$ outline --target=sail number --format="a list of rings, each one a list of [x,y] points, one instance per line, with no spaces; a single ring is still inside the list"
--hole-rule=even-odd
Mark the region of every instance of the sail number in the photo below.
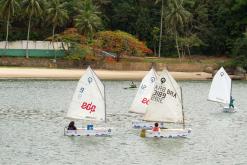
[[[166,89],[166,87],[164,87],[156,85],[155,88],[154,93],[152,95],[151,100],[154,101],[161,103],[164,103],[162,102],[167,96],[168,95],[169,95],[173,97],[174,98],[176,98],[177,95],[176,92],[173,91],[169,89]]]
[[[96,108],[96,105],[93,105],[91,101],[91,103],[83,102],[81,106],[81,108],[86,110],[89,111],[91,112],[89,113],[95,112]]]

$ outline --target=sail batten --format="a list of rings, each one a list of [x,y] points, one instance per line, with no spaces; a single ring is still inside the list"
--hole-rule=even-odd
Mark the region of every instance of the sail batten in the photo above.
[[[228,104],[230,103],[231,89],[231,79],[222,66],[217,72],[214,77],[212,81],[212,82],[209,93],[208,98],[209,101],[217,102],[221,103]]]
[[[156,81],[154,90],[151,97],[151,101],[147,108],[147,111],[144,117],[144,120],[147,121],[168,122],[173,123],[183,123],[182,101],[181,98],[181,91],[180,87],[174,79],[169,73],[168,71],[164,70],[161,74],[158,80]]]
[[[140,85],[136,95],[130,108],[129,111],[135,113],[144,114],[146,111],[146,109],[150,101],[151,96],[154,88],[155,82],[156,81],[158,76],[154,68],[152,68],[146,75],[143,79]]]
[[[88,67],[85,73],[81,78],[78,83],[75,91],[66,117],[68,118],[84,120],[97,121],[105,121],[105,105],[104,86],[100,80],[90,67]]]

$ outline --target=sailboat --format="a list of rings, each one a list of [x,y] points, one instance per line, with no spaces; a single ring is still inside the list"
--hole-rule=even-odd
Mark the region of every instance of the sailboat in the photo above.
[[[93,70],[89,66],[86,71],[85,73],[80,79],[78,83],[71,102],[67,113],[66,118],[86,121],[91,123],[92,122],[106,122],[106,113],[105,94],[105,90],[104,86]],[[64,134],[70,136],[79,136],[83,135],[88,136],[110,136],[111,134],[111,130],[112,129],[100,127],[102,128],[92,128],[92,124],[90,124],[89,127],[81,128],[77,128],[77,130],[67,130],[67,128],[64,129]]]
[[[155,131],[142,129],[141,134],[142,137],[164,137],[168,138],[173,137],[185,137],[191,133],[191,129],[189,128],[185,128],[185,125],[183,109],[182,88],[181,88],[167,70],[163,70],[161,74],[157,80],[155,82],[155,86],[151,96],[150,103],[147,107],[147,109],[143,119],[146,121],[152,122],[175,123],[183,124],[183,128],[170,128],[160,129],[160,131]]]
[[[223,109],[224,112],[236,112],[236,109],[229,106],[231,98],[232,92],[232,83],[231,79],[222,66],[217,72],[214,77],[211,85],[208,97],[208,100],[211,101],[221,103],[225,105]]]
[[[146,112],[147,107],[150,101],[151,96],[154,88],[155,82],[157,80],[158,76],[154,68],[151,68],[149,72],[146,74],[144,78],[143,78],[136,95],[130,107],[129,112],[140,114],[145,114]],[[148,129],[152,129],[154,123],[142,121],[135,121],[133,122],[132,123],[132,127],[137,129],[141,128]],[[160,123],[161,128],[163,124],[164,123]]]

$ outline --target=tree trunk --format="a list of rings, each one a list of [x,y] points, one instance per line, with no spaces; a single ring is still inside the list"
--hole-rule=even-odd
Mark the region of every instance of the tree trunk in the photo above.
[[[181,62],[181,55],[180,54],[179,47],[177,39],[178,37],[177,38],[177,33],[176,31],[175,36],[176,46],[178,54],[180,60]]]
[[[156,43],[154,41],[154,56],[158,55],[157,54],[156,47]]]
[[[7,49],[6,51],[8,43],[9,27],[10,15],[10,11],[9,11],[7,20],[6,31],[6,40],[4,53],[6,56],[6,54]]]
[[[159,43],[159,49],[158,52],[159,50],[158,55],[160,58],[161,54],[160,56],[161,52],[161,44],[162,36],[163,22],[163,0],[161,1],[162,3],[161,9],[161,13],[160,26],[160,30]]]
[[[53,29],[53,33],[52,42],[54,54],[54,62],[56,62],[56,53],[54,44],[55,36],[55,30],[56,26],[54,24]]]
[[[189,59],[191,60],[191,55],[190,48],[191,47],[187,46],[187,50],[189,55]]]
[[[29,58],[28,50],[28,46],[29,42],[30,33],[31,21],[32,15],[31,13],[29,17],[28,30],[27,39],[26,52],[26,58]]]

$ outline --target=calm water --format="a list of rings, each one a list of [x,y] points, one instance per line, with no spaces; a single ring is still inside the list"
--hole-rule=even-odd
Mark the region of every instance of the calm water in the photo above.
[[[247,104],[247,82],[233,82],[233,94],[236,100],[236,104],[240,110],[236,113],[232,114],[222,113],[218,104],[206,101],[209,88],[211,82],[183,81],[178,83],[183,87],[184,97],[184,103],[187,126],[192,127],[192,133],[189,138],[173,139],[144,139],[139,137],[139,131],[131,129],[131,121],[139,118],[138,115],[128,113],[128,108],[135,95],[136,90],[125,90],[122,88],[128,86],[128,82],[106,81],[107,115],[108,125],[114,128],[113,137],[64,137],[62,128],[70,122],[64,118],[75,88],[77,83],[76,81],[0,81],[0,164],[23,164],[27,165],[40,164],[100,164],[114,165],[123,164],[141,164],[145,165],[174,164],[230,164],[247,164],[247,114],[246,110]]]

